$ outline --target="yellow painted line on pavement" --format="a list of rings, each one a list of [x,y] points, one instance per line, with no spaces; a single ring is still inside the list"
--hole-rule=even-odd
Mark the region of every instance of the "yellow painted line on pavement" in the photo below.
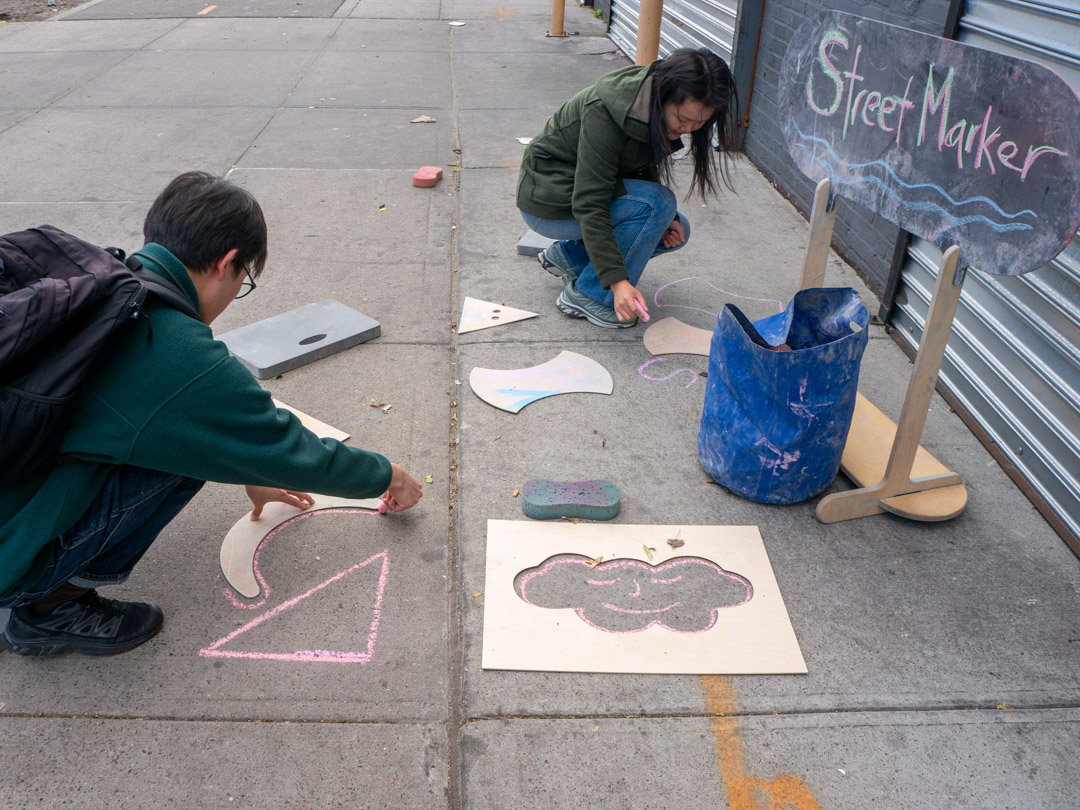
[[[748,773],[745,752],[736,717],[737,707],[732,680],[724,676],[702,676],[702,685],[711,722],[722,781],[725,787],[729,810],[823,810],[809,788],[794,775],[782,775],[772,780],[752,776]]]
[[[217,8],[217,5],[209,5],[202,10],[198,12],[197,11],[197,15],[204,15]]]

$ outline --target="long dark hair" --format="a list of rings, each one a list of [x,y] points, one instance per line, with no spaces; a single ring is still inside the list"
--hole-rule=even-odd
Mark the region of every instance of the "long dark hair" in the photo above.
[[[738,126],[738,98],[733,76],[725,61],[706,48],[697,49],[683,48],[654,63],[650,70],[653,82],[652,105],[649,124],[653,166],[660,183],[672,185],[672,165],[670,148],[664,122],[663,109],[668,104],[680,104],[688,99],[698,101],[715,110],[711,119],[703,126],[690,134],[694,173],[688,198],[697,188],[704,202],[707,193],[717,193],[715,174],[717,170],[725,187],[733,191],[728,172]],[[721,162],[717,162],[715,152],[721,152]],[[717,147],[713,147],[714,131]]]

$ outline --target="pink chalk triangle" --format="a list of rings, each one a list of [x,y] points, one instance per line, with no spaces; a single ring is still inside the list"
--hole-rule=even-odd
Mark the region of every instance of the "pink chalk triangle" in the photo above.
[[[365,663],[371,659],[378,632],[382,602],[389,571],[388,550],[384,550],[361,563],[353,565],[302,594],[292,598],[261,614],[251,621],[198,652],[200,656],[209,657],[305,662]],[[381,559],[381,571],[371,610],[371,620],[364,650],[344,651],[324,649],[312,649],[283,653],[226,650],[220,649],[241,635],[308,599],[328,586],[347,577],[355,571]]]

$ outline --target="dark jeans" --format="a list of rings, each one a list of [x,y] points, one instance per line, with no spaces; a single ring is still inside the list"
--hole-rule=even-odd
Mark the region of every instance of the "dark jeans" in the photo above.
[[[49,561],[38,580],[23,594],[0,604],[0,608],[18,607],[38,599],[66,583],[89,588],[125,582],[136,564],[164,528],[183,508],[202,487],[203,481],[131,466],[120,466],[111,471],[97,496],[77,523],[48,546]]]

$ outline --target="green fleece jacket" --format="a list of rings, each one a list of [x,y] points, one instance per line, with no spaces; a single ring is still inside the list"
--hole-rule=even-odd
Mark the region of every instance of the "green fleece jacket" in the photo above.
[[[383,456],[316,436],[303,427],[295,416],[274,406],[270,395],[212,334],[210,327],[151,297],[146,306],[153,336],[142,321],[129,322],[110,337],[71,409],[71,420],[60,449],[71,461],[0,492],[0,600],[23,593],[40,575],[50,542],[72,526],[88,508],[113,465],[130,465],[224,483],[271,486],[358,499],[383,494],[391,480],[391,464]],[[198,295],[184,266],[163,247],[150,243],[137,254],[147,268],[174,281],[198,308]]]
[[[581,227],[586,250],[603,288],[629,277],[615,239],[610,219],[611,200],[626,193],[621,179],[657,180],[653,167],[649,123],[652,98],[652,80],[647,76],[651,66],[628,66],[608,74],[569,100],[548,120],[540,134],[530,142],[523,156],[517,190],[517,205],[523,212],[547,219],[576,219]],[[672,148],[679,148],[681,143],[672,141]]]

